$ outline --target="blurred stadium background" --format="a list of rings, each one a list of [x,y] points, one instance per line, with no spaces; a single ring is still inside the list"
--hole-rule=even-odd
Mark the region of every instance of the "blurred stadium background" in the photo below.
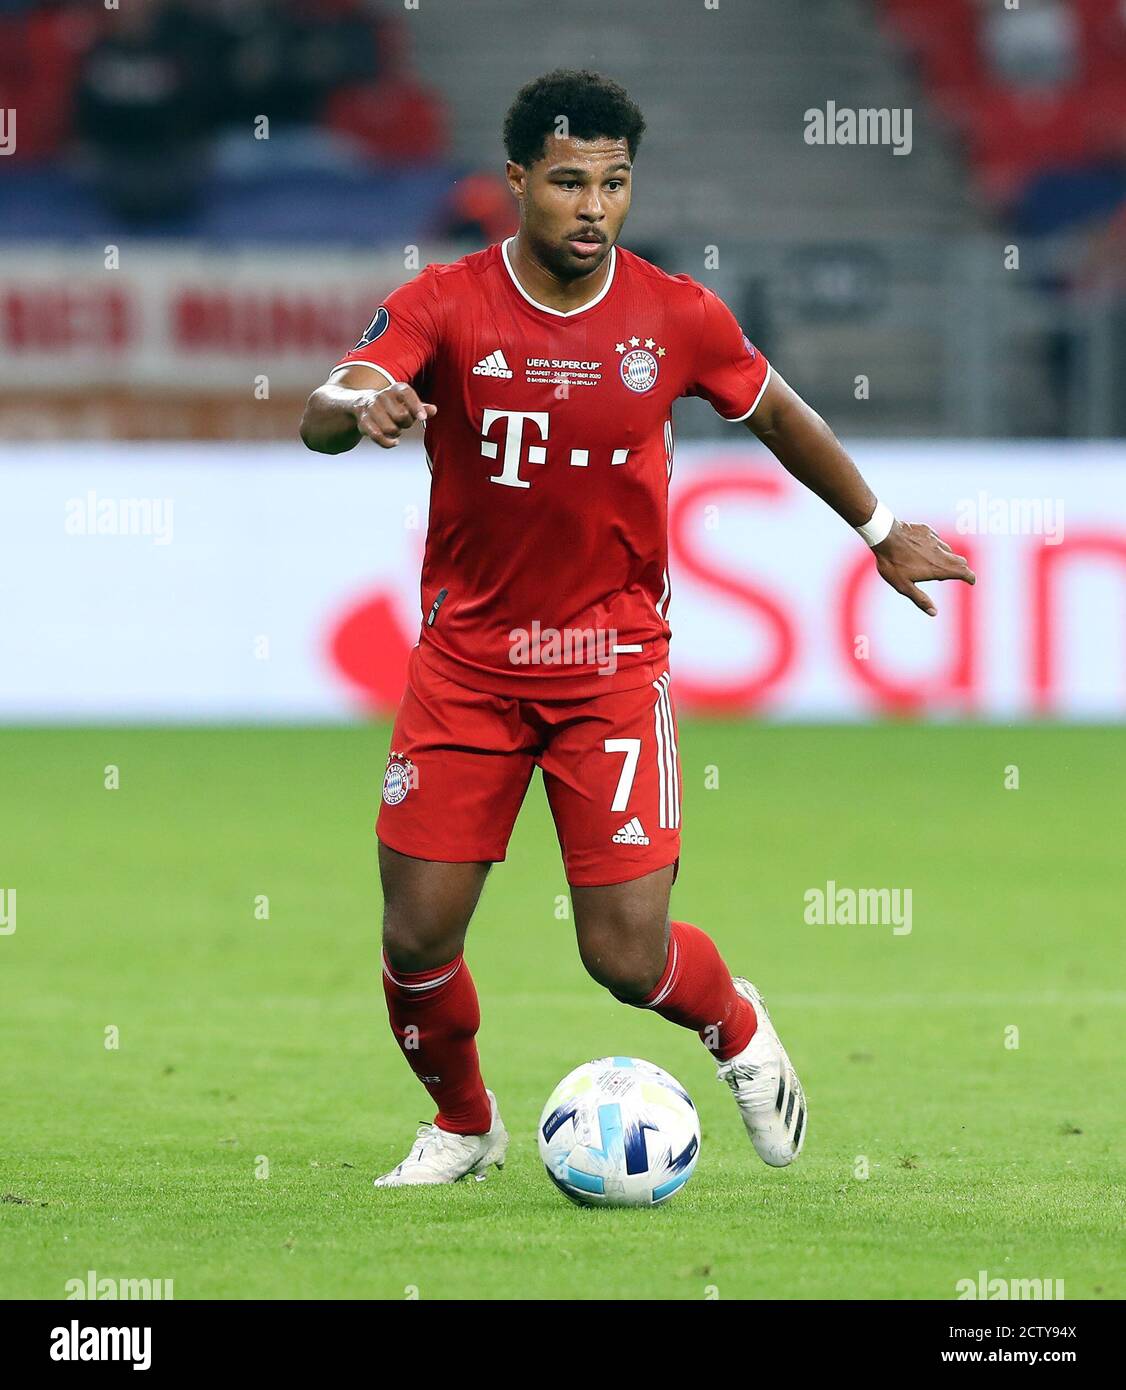
[[[1024,0],[1017,11],[983,0],[812,0],[806,4],[573,3],[563,12],[505,1],[124,0],[120,6],[0,0],[0,109],[7,112],[0,169],[0,438],[6,663],[0,718],[334,718],[393,707],[417,621],[415,576],[426,506],[417,453],[311,461],[294,440],[303,398],[359,333],[384,293],[428,261],[453,259],[514,229],[498,127],[516,86],[550,65],[596,65],[622,80],[648,115],[627,245],[720,291],[779,369],[829,419],[894,506],[961,534],[988,582],[974,597],[944,596],[963,618],[931,633],[869,591],[850,535],[697,400],[682,404],[673,504],[678,672],[683,707],[833,718],[921,708],[939,713],[1116,717],[1122,711],[1126,474],[1121,448],[1126,394],[1126,7],[1117,0]],[[910,150],[806,143],[806,111],[841,106],[911,111]],[[885,635],[865,666],[850,651],[856,632]]]
[[[272,0],[0,1],[0,726],[0,984],[4,991],[3,1295],[54,1297],[85,1271],[176,1278],[176,1296],[519,1296],[721,1296],[946,1298],[981,1269],[1066,1279],[1069,1299],[1121,1291],[1114,1068],[1121,1044],[1121,723],[1126,697],[1126,4],[1112,0],[697,0]],[[410,1204],[373,1203],[370,1177],[400,1158],[423,1099],[382,1022],[371,823],[417,611],[428,476],[419,445],[316,457],[296,440],[300,408],[394,284],[512,231],[499,124],[519,84],[553,66],[592,66],[622,81],[648,117],[624,244],[719,291],[775,366],[834,426],[883,500],[969,554],[978,587],[938,590],[935,623],[880,585],[865,546],[743,431],[683,401],[671,491],[673,670],[685,774],[685,855],[673,902],[766,990],[815,1107],[803,1162],[781,1176],[755,1166],[694,1037],[611,1001],[582,974],[566,919],[566,890],[541,792],[530,794],[507,864],[491,877],[469,950],[484,1006],[481,1054],[515,1140],[504,1180]],[[557,1077],[598,1053],[649,1056],[692,1086],[706,1133],[699,1174],[668,1212],[580,1226],[537,1169],[534,1120]],[[916,930],[808,926],[802,894],[829,881],[913,889]],[[911,112],[911,149],[806,143],[806,112],[845,108]]]

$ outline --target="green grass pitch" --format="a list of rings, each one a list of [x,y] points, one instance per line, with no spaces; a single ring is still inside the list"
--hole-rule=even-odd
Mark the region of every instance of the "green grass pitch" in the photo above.
[[[388,729],[5,730],[0,736],[0,889],[17,889],[17,930],[0,936],[3,1029],[0,1296],[58,1299],[72,1277],[173,1279],[175,1298],[953,1298],[959,1278],[1062,1278],[1068,1299],[1124,1295],[1118,1074],[1122,1035],[1122,732],[1096,728],[917,727],[809,728],[686,721],[682,730],[686,826],[673,914],[710,931],[733,969],[759,984],[802,1076],[812,1108],[806,1151],[790,1171],[768,1170],[752,1153],[728,1092],[695,1035],[615,1002],[584,975],[559,901],[566,889],[540,783],[534,782],[505,864],[493,870],[467,949],[482,1000],[482,1063],[513,1138],[505,1172],[442,1190],[374,1192],[371,1178],[401,1158],[431,1107],[387,1031],[378,972],[374,818]],[[541,1173],[533,1129],[552,1085],[581,1060],[608,1054],[636,1054],[671,1070],[693,1093],[703,1121],[702,1159],[690,1184],[666,1208],[587,1212],[570,1206]],[[805,924],[803,894],[831,879],[844,887],[910,887],[913,927]],[[120,789],[104,788],[106,766],[120,769]]]

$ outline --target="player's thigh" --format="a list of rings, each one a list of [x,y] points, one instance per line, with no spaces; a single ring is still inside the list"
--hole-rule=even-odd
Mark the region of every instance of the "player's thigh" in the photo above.
[[[553,710],[551,728],[540,762],[570,885],[580,888],[626,883],[675,864],[680,855],[681,784],[675,715],[666,673],[660,680],[637,689],[611,693],[575,703],[564,715]]]
[[[413,858],[399,853],[382,842],[379,847],[379,868],[384,900],[382,944],[391,968],[409,972],[430,969],[454,959],[463,949],[466,932],[484,885],[490,864],[486,862],[444,863]]]
[[[447,922],[471,912],[484,878],[484,865],[504,859],[512,829],[534,767],[535,736],[522,724],[516,702],[474,692],[430,671],[415,651],[408,670],[408,684],[394,724],[377,825],[386,900],[385,917],[398,937],[410,931],[416,937],[430,929],[445,938]]]

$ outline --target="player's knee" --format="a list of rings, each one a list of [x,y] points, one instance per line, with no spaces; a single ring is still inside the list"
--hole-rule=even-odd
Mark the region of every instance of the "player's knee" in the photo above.
[[[382,927],[382,947],[384,955],[392,969],[410,970],[424,967],[417,966],[416,961],[420,955],[423,943],[420,935],[408,917],[385,906]]]
[[[620,1001],[636,1005],[641,1004],[652,992],[662,976],[664,962],[663,951],[655,951],[648,934],[638,937],[615,929],[612,924],[605,929],[589,929],[580,935],[580,955],[587,973]]]
[[[450,961],[461,951],[464,940],[464,924],[457,919],[431,913],[421,914],[399,904],[386,903],[384,909],[382,933],[383,951],[392,969],[409,972],[433,969]]]

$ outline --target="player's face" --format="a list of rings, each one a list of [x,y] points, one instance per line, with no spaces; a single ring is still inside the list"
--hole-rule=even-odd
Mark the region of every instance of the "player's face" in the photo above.
[[[521,229],[529,249],[543,264],[563,279],[579,279],[601,267],[617,239],[629,209],[631,193],[631,168],[628,146],[624,139],[564,139],[551,136],[546,140],[544,157],[529,167],[508,163],[509,182],[521,203]]]

